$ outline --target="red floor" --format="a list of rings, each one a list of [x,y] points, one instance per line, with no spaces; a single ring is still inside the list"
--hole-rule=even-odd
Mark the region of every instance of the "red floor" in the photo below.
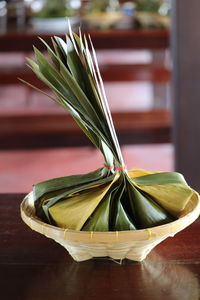
[[[92,148],[86,147],[80,148],[69,148],[37,150],[0,151],[0,193],[30,192],[32,184],[55,177],[81,173],[86,173],[94,170],[97,168],[102,166],[103,162],[100,152]],[[128,168],[140,168],[152,170],[169,171],[173,171],[173,147],[169,144],[165,144],[161,145],[144,145],[126,146],[122,147],[124,158]]]

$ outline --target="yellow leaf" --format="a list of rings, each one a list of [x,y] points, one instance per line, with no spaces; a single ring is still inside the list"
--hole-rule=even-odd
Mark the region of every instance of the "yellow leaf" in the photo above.
[[[178,217],[180,214],[184,209],[193,194],[193,190],[188,187],[187,185],[179,183],[173,184],[175,183],[170,183],[172,184],[158,185],[141,185],[133,184],[136,186],[141,190],[147,193],[151,196],[152,196],[155,201],[165,209],[172,215],[176,217]]]
[[[52,219],[53,219],[57,226],[70,229],[76,230],[80,230],[86,221],[91,215],[112,185],[119,177],[119,174],[116,174],[115,178],[111,183],[102,185],[98,187],[96,187],[82,191],[80,194],[72,196],[71,197],[58,202],[56,204],[49,208],[49,213]]]
[[[130,178],[134,178],[142,176],[144,176],[154,174],[159,173],[161,172],[149,171],[143,169],[135,168],[130,170],[129,169],[128,174]]]

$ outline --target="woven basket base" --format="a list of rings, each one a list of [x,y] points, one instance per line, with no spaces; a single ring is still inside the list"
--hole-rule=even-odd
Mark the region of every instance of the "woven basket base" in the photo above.
[[[143,242],[139,241],[123,243],[112,243],[114,244],[108,243],[86,243],[74,242],[59,240],[54,240],[63,246],[76,261],[82,261],[91,259],[97,257],[109,257],[116,260],[128,259],[136,261],[141,261],[145,259],[147,255],[153,248],[168,236],[162,238],[158,238],[151,242],[151,245],[148,240]]]
[[[170,236],[174,236],[174,235],[188,226],[198,218],[200,211],[200,200],[199,195],[195,193],[179,219],[173,222],[159,226],[141,230],[112,232],[97,232],[77,231],[65,229],[50,225],[43,222],[35,215],[32,192],[26,196],[21,205],[21,216],[25,223],[34,230],[54,240],[66,248],[75,261],[82,261],[98,257],[109,257],[116,260],[128,259],[136,261],[140,261],[144,260],[149,252],[158,244]]]

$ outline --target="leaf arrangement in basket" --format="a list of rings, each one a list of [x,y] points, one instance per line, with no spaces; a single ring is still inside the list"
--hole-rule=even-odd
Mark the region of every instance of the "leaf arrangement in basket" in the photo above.
[[[97,61],[95,51],[90,38],[83,35],[79,31],[79,36],[71,31],[70,25],[68,34],[65,40],[58,37],[52,38],[52,48],[43,41],[47,49],[48,59],[34,46],[36,62],[27,58],[28,65],[32,70],[53,92],[53,96],[25,82],[25,83],[42,92],[69,112],[80,127],[94,145],[102,152],[105,162],[103,167],[88,174],[69,176],[54,179],[36,184],[33,188],[36,215],[46,222],[61,227],[69,229],[91,231],[110,231],[133,230],[147,228],[167,223],[179,217],[194,193],[192,189],[187,185],[182,175],[174,172],[154,172],[137,169],[127,171],[120,148],[113,123]]]

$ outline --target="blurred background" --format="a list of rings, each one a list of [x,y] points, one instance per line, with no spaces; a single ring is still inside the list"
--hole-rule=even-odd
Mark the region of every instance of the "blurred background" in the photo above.
[[[20,0],[0,1],[0,192],[27,192],[31,190],[32,184],[55,177],[88,172],[102,166],[103,160],[100,153],[93,148],[68,114],[49,99],[21,83],[18,78],[22,78],[41,88],[45,88],[25,65],[25,57],[32,57],[32,44],[36,45],[39,49],[44,50],[38,36],[49,42],[54,35],[64,37],[64,33],[68,31],[66,16],[70,21],[73,30],[77,32],[80,26],[83,32],[90,33],[95,47],[110,107],[126,164],[130,168],[140,168],[164,171],[172,171],[178,168],[175,162],[174,140],[172,135],[173,119],[173,105],[171,87],[171,82],[173,61],[170,48],[172,7],[170,0],[137,0],[131,1],[109,0],[95,1],[75,0],[30,0],[18,1]]]

